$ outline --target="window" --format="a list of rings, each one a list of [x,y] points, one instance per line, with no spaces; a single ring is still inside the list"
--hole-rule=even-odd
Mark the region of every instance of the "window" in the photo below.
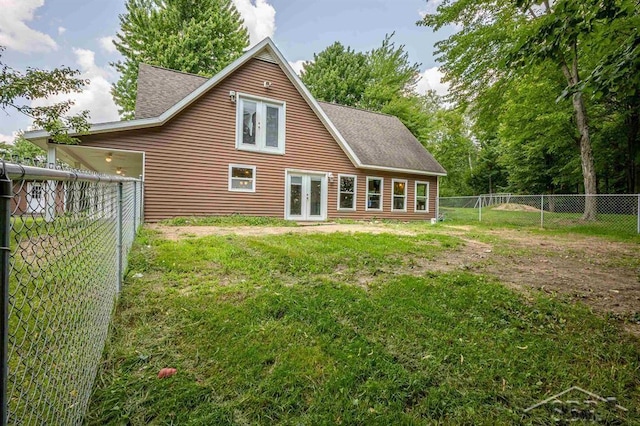
[[[229,167],[229,178],[228,189],[229,191],[244,192],[255,192],[256,170],[256,166],[251,166],[231,164]]]
[[[349,210],[356,211],[356,196],[357,180],[356,176],[350,175],[339,175],[338,178],[339,182],[338,201],[338,210]]]
[[[284,154],[285,130],[285,104],[275,101],[267,100],[239,95],[237,105],[238,105],[237,122],[237,138],[236,147],[237,149],[279,154]]]
[[[406,211],[406,202],[407,180],[402,180],[392,179],[392,211]]]
[[[383,179],[375,177],[367,177],[367,191],[366,206],[366,210],[382,211],[383,209],[382,201],[383,187]]]
[[[415,212],[429,212],[429,203],[428,199],[429,195],[429,183],[427,182],[415,181]]]

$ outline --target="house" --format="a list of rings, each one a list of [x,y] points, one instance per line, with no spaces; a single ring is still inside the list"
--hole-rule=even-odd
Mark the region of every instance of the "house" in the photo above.
[[[144,176],[144,219],[152,222],[177,216],[242,214],[279,217],[299,221],[323,221],[332,218],[426,220],[436,217],[439,177],[447,175],[445,170],[396,117],[318,101],[311,95],[271,40],[266,38],[211,79],[142,64],[139,73],[135,120],[92,125],[89,135],[80,136],[81,143],[75,146],[51,144],[43,131],[28,132],[25,137],[48,150],[51,158],[61,159],[77,167],[112,173],[117,170],[128,176]]]

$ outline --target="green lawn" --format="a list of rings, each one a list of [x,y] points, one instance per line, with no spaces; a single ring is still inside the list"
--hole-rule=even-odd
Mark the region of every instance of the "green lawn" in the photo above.
[[[542,408],[529,417],[521,410],[574,384],[605,396],[614,396],[631,411],[622,417],[627,422],[640,414],[640,346],[637,339],[620,331],[618,323],[600,318],[585,308],[543,298],[524,297],[483,276],[464,273],[412,273],[418,258],[444,258],[461,243],[457,238],[444,235],[409,236],[353,234],[206,237],[173,242],[163,240],[150,231],[143,231],[130,258],[130,273],[120,298],[118,309],[90,405],[87,424],[309,424],[480,424],[549,423],[549,412]],[[177,375],[160,381],[156,375],[161,367],[177,367]]]
[[[486,227],[544,229],[558,234],[567,233],[573,233],[585,235],[601,236],[618,240],[628,240],[640,242],[640,236],[637,232],[637,216],[631,215],[599,214],[596,221],[592,222],[581,221],[581,214],[569,213],[558,213],[544,212],[544,224],[541,228],[541,215],[539,211],[517,211],[497,210],[493,207],[482,208],[482,216],[480,217],[478,209],[474,208],[458,208],[444,207],[440,210],[444,215],[446,224],[459,224]]]

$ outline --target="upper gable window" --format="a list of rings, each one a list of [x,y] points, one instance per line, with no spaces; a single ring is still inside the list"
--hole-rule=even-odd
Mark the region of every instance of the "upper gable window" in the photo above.
[[[236,147],[237,149],[279,154],[284,154],[285,136],[285,104],[282,102],[243,95],[238,95],[237,110],[237,136]]]

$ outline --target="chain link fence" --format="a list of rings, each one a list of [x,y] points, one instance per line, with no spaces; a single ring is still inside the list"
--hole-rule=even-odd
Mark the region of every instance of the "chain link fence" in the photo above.
[[[439,202],[441,220],[463,222],[479,221],[493,225],[532,226],[555,229],[560,228],[584,228],[596,232],[627,234],[640,234],[640,194],[622,195],[601,194],[597,195],[515,195],[504,193],[464,197],[440,197]]]
[[[70,425],[82,423],[106,339],[109,324],[126,266],[127,255],[142,219],[142,181],[116,176],[93,175],[85,172],[4,163],[0,164],[2,191],[0,224],[3,238],[2,289],[2,353],[2,424],[21,425],[61,424]]]

